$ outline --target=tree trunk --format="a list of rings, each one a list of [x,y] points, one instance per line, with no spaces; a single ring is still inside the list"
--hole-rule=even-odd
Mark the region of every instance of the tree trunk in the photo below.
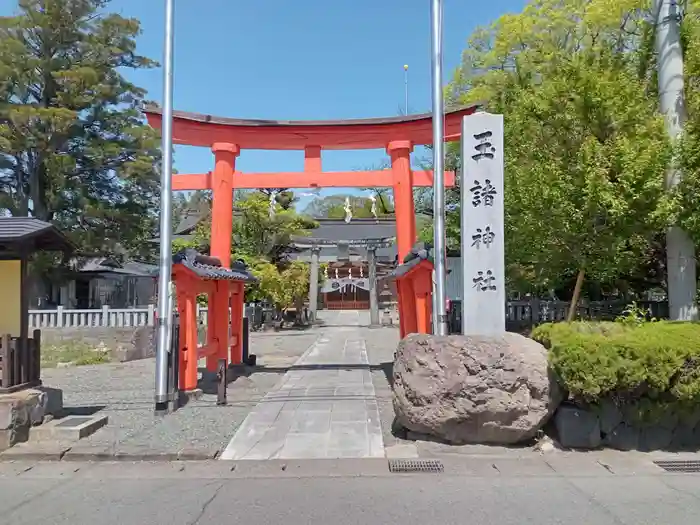
[[[581,268],[578,273],[578,274],[569,310],[567,317],[567,322],[571,322],[575,319],[576,313],[577,305],[579,301],[581,290],[585,275],[585,269]]]

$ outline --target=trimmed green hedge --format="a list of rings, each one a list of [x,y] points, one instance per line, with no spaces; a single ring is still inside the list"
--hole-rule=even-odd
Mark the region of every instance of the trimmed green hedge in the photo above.
[[[667,402],[694,405],[700,403],[700,323],[688,323],[660,321],[635,325],[617,322],[592,322],[552,323],[541,325],[534,329],[531,336],[549,349],[550,366],[560,383],[569,393],[573,399],[588,403],[596,403],[606,398],[612,398],[627,402],[645,399],[663,403]]]

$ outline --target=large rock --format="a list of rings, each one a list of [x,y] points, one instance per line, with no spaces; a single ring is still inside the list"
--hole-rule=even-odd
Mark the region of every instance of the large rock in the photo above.
[[[397,421],[411,431],[431,435],[454,444],[479,443],[512,444],[533,438],[555,410],[562,399],[561,391],[548,373],[547,350],[537,342],[515,333],[506,333],[503,337],[450,336],[442,337],[418,334],[411,335],[400,342],[395,356],[394,371],[393,400]]]

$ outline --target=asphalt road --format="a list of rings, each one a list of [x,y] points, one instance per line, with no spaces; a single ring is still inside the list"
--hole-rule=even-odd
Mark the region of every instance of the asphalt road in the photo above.
[[[160,525],[210,524],[283,525],[438,525],[581,524],[680,525],[700,523],[700,475],[643,474],[628,475],[482,475],[422,474],[410,475],[328,472],[319,476],[297,477],[292,472],[264,473],[259,476],[240,476],[222,461],[214,465],[166,464],[82,464],[62,462],[53,464],[0,464],[0,523],[14,525],[37,524]]]

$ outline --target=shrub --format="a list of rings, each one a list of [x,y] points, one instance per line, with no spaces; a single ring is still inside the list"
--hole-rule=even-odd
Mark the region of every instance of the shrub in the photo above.
[[[700,403],[700,323],[687,323],[662,321],[653,323],[585,322],[544,324],[534,329],[531,336],[549,349],[549,358],[551,367],[558,380],[574,400],[595,403],[607,397],[630,402],[645,399],[661,402],[680,402],[686,405]]]

